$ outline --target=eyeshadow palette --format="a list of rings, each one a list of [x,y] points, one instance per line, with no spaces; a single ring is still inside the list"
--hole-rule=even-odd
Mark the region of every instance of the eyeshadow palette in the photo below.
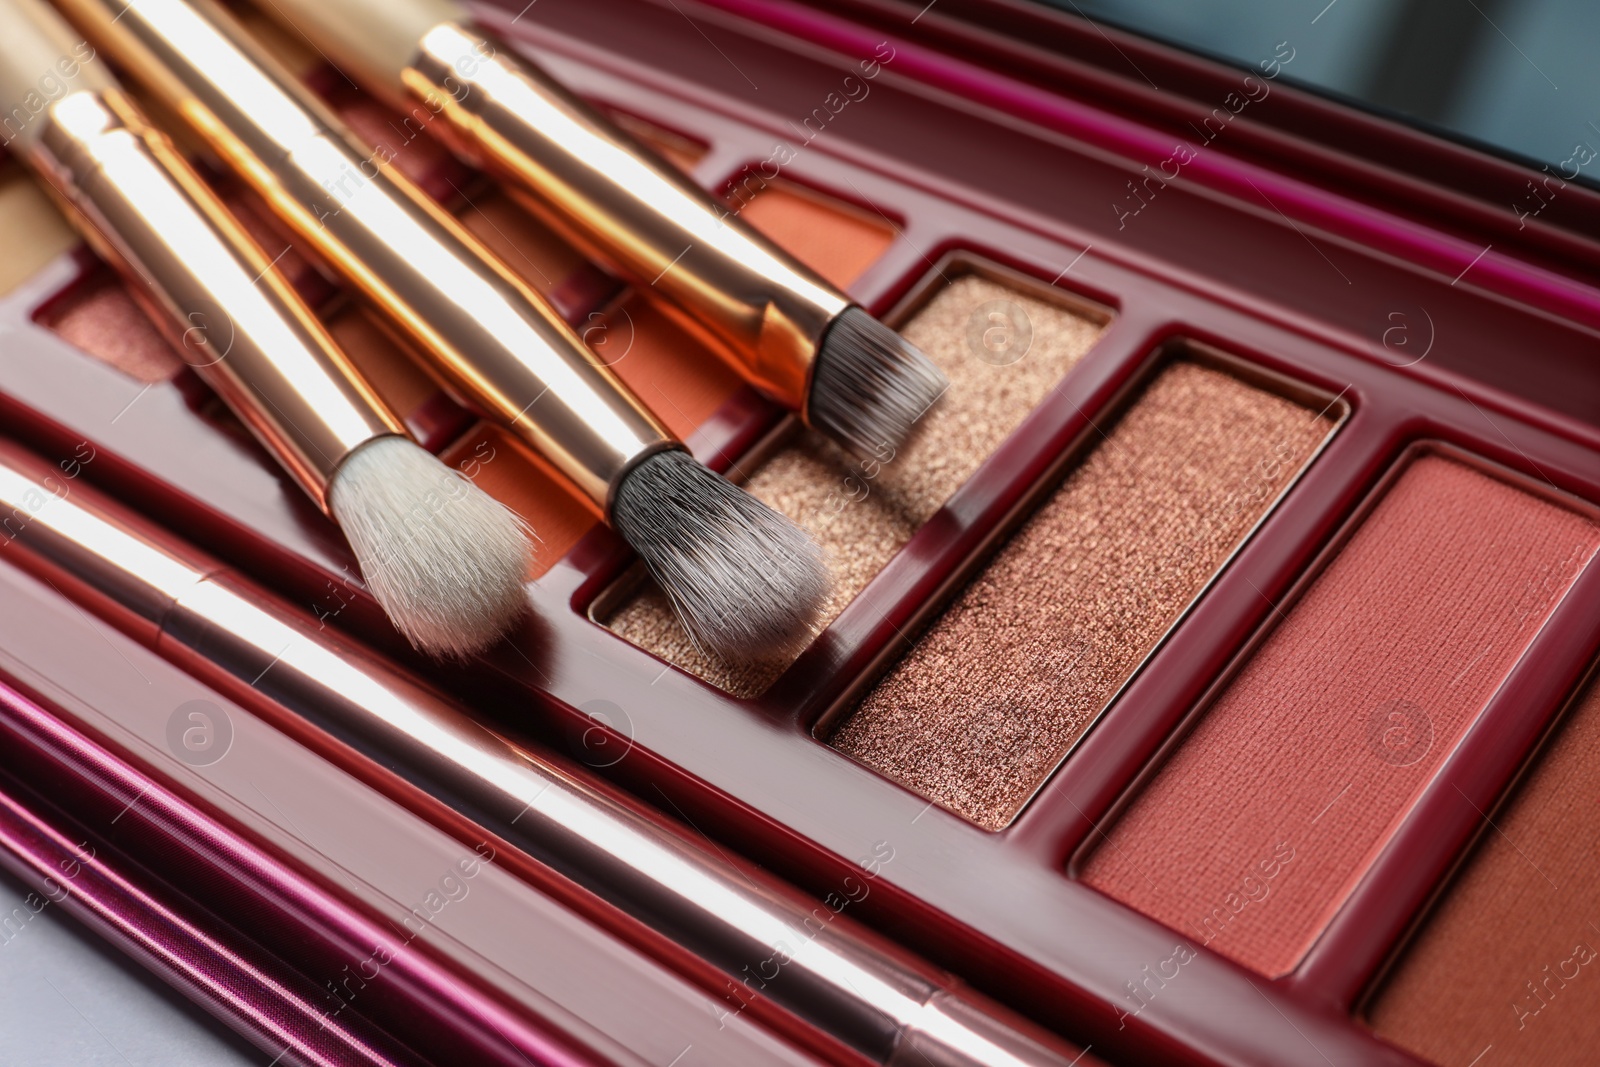
[[[268,40],[332,105],[541,293],[697,457],[811,531],[825,552],[834,590],[814,635],[795,656],[726,663],[697,648],[644,568],[541,459],[449,398],[365,307],[268,223],[264,206],[211,171],[306,297],[422,443],[519,513],[538,535],[529,616],[507,641],[467,665],[430,664],[403,646],[364,589],[345,542],[151,330],[114,276],[25,208],[20,172],[0,173],[0,216],[33,254],[0,304],[5,431],[54,462],[92,453],[85,478],[377,651],[425,673],[498,729],[824,900],[874,870],[848,915],[1109,1063],[1579,1064],[1600,1034],[1587,974],[1600,949],[1600,893],[1583,873],[1600,830],[1590,767],[1600,635],[1600,308],[1593,237],[1499,219],[1485,205],[1520,170],[1273,84],[1271,101],[1168,171],[1175,131],[1248,75],[1044,9],[990,0],[913,5],[549,0],[521,11],[484,4],[477,17],[926,352],[951,380],[948,392],[896,454],[854,459],[756,393],[654,303],[587,262],[505,193],[349,86],[287,33]],[[763,1000],[745,969],[684,958],[624,923],[610,929],[698,989],[659,994],[663,1013],[704,997],[740,1017],[728,1063],[777,1033],[793,1056],[854,1062]],[[513,887],[482,894],[455,965],[487,975],[526,947],[493,943],[530,905]],[[379,912],[399,881],[341,887]],[[329,868],[360,849],[354,830],[326,843]],[[845,77],[871,92],[835,105]],[[383,770],[344,755],[353,779]],[[437,813],[465,834],[474,813]]]

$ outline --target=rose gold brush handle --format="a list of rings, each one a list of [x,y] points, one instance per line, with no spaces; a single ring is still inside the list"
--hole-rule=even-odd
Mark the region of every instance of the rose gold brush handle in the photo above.
[[[103,71],[103,63],[39,0],[11,0],[0,12],[0,72],[6,115],[27,114],[26,102],[46,75],[70,89],[31,116],[12,146],[44,179],[101,257],[115,266],[162,330],[201,376],[243,420],[320,507],[329,511],[328,492],[336,470],[349,453],[377,436],[405,434],[402,423],[378,398],[258,247],[162,135],[149,126]]]
[[[453,21],[427,30],[401,79],[414,98],[447,118],[451,144],[459,154],[502,179],[540,217],[580,249],[616,273],[666,297],[657,303],[675,320],[741,369],[753,385],[785,406],[804,414],[815,357],[828,326],[853,301],[737,218],[711,196],[534,67],[516,59],[505,46]]]
[[[636,463],[655,452],[679,446],[669,433],[591,353],[555,311],[439,206],[391,167],[381,152],[359,150],[344,126],[258,48],[230,16],[207,0],[59,0],[57,6],[98,46],[177,112],[305,239],[433,358],[429,363],[447,387],[489,417],[515,429],[608,517],[614,488]]]
[[[378,436],[406,434],[403,423],[374,392],[282,276],[160,132],[148,126],[121,92],[75,92],[54,104],[29,160],[79,219],[80,229],[101,257],[116,266],[134,294],[151,309],[154,322],[202,378],[248,426],[320,507],[331,515],[328,492],[338,465],[355,449]]]
[[[379,91],[395,96],[401,84],[410,96],[399,105],[426,120],[442,115],[451,145],[460,155],[499,177],[541,218],[588,255],[652,293],[660,293],[662,309],[743,371],[752,384],[786,406],[804,413],[814,359],[828,325],[853,302],[846,295],[729,212],[727,208],[608,120],[502,44],[468,28],[466,11],[450,0],[274,0],[267,13],[290,22]],[[385,29],[375,34],[362,30],[379,22]]]

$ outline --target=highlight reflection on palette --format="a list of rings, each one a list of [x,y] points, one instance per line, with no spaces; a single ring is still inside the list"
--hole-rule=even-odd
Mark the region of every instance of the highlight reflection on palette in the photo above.
[[[1578,279],[1547,286],[1535,233],[1489,226],[1464,187],[1498,188],[1504,166],[1340,110],[1341,122],[1434,172],[1356,188],[1318,167],[1355,143],[1301,152],[1327,107],[1279,80],[1122,228],[1106,208],[1174,136],[1098,35],[1084,28],[1069,70],[1042,44],[1002,72],[961,11],[826,6],[606,0],[520,9],[408,3],[404,19],[356,3],[240,5],[288,67],[274,76],[311,87],[481,254],[532,294],[670,442],[816,544],[830,584],[812,623],[766,655],[719,656],[688,630],[638,552],[525,433],[485,414],[343,269],[273,236],[276,211],[227,171],[200,172],[267,250],[294,246],[278,269],[409,435],[537,531],[525,619],[469,665],[417,664],[459,703],[463,727],[506,736],[578,785],[626,797],[740,871],[746,858],[815,895],[816,948],[898,959],[908,1018],[963,1021],[962,1035],[1056,1031],[1025,1064],[1151,1063],[1586,1064],[1600,1031],[1589,987],[1600,897],[1586,873],[1600,828],[1587,757],[1600,716],[1600,393]],[[43,232],[37,260],[1,304],[7,432],[54,464],[81,440],[109,460],[92,477],[149,526],[174,528],[377,662],[398,649],[336,528],[260,451],[137,310],[117,276]],[[559,868],[605,905],[626,902],[629,945],[802,1045],[808,1055],[909,1063],[918,1051],[858,989],[723,943],[739,916],[676,916],[662,887],[619,877],[579,841]],[[753,360],[739,301],[689,309],[718,256],[671,262],[679,231],[629,217],[626,182],[587,183],[594,156],[530,140],[520,92],[551,106],[574,93],[582,148],[630,154],[624,167],[772,248],[816,300],[786,307],[784,374]],[[817,364],[847,308],[883,322],[947,389],[891,447],[866,447],[816,412]],[[1203,115],[1242,75],[1104,28],[1126,56]],[[863,57],[889,55],[871,89],[773,173],[762,161]],[[490,41],[486,98],[433,113],[442,42]],[[388,737],[370,745],[433,797],[483,785]],[[544,848],[531,829],[448,799],[450,825]],[[1053,42],[1071,18],[1012,5],[1007,15]],[[505,982],[512,949],[481,937],[482,982]],[[95,37],[118,6],[63,0]],[[484,902],[483,929],[516,929],[521,916]],[[998,1058],[948,1041],[938,1051],[973,1066]],[[1398,320],[1427,350],[1392,347]]]

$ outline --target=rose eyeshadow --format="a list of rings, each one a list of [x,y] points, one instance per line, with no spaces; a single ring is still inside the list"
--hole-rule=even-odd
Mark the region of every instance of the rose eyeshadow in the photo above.
[[[1585,517],[1464,462],[1425,452],[1408,463],[1297,603],[1281,611],[1278,624],[1091,855],[1081,875],[1086,883],[1255,971],[1274,978],[1293,969],[1337,912],[1419,795],[1522,655],[1600,542],[1600,530]]]
[[[1600,843],[1600,685],[1592,684],[1504,812],[1489,812],[1481,845],[1397,965],[1367,1014],[1378,1035],[1435,1063],[1483,1064],[1576,1067],[1592,1063],[1600,1035],[1600,883],[1592,870]]]
[[[991,831],[1007,824],[1096,718],[1331,432],[1334,419],[1212,367],[1181,359],[1162,370],[1054,495],[1048,499],[831,736],[833,747]]]
[[[40,322],[82,351],[102,360],[138,381],[146,383],[167,381],[184,368],[183,360],[169,342],[161,336],[124,286],[111,274],[103,273],[85,282],[46,306],[40,314]]]
[[[834,587],[821,624],[834,618],[1092,346],[1102,330],[1101,321],[978,274],[965,274],[938,292],[903,329],[946,373],[951,383],[943,399],[926,415],[916,436],[888,463],[863,465],[817,434],[804,429],[748,474],[747,489],[808,529],[827,552]],[[733,695],[747,697],[762,693],[789,663],[728,664],[715,661],[695,650],[664,597],[651,583],[601,621],[621,636]],[[1023,322],[1027,343],[1021,355],[983,344],[983,330],[998,309],[1013,326]]]

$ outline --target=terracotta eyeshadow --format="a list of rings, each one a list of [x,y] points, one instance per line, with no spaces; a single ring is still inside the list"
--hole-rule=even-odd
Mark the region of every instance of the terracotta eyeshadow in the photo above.
[[[868,213],[793,183],[766,184],[759,193],[736,211],[741,219],[802,260],[833,284],[846,288],[865,272],[888,247],[895,233],[889,222],[876,213]]]
[[[1504,812],[1495,813],[1476,853],[1400,962],[1368,1013],[1371,1024],[1382,1037],[1435,1062],[1498,1066],[1581,1067],[1594,1063],[1600,1042],[1600,882],[1593,869],[1600,845],[1600,686],[1593,684]]]
[[[1163,370],[1060,488],[1008,542],[830,738],[834,747],[991,831],[1008,823],[1100,713],[1328,435],[1331,419],[1210,367],[1182,360]]]
[[[546,573],[600,521],[591,509],[579,501],[565,481],[516,438],[498,427],[481,421],[439,454],[442,461],[468,476],[479,487],[518,514],[533,532],[534,560],[527,578],[535,579]]]
[[[1581,516],[1456,460],[1426,454],[1408,465],[1330,564],[1296,603],[1089,859],[1083,880],[1217,952],[1271,977],[1289,972],[1310,948],[1456,743],[1517,662],[1572,581],[1600,545],[1600,530]]]
[[[943,400],[926,416],[916,437],[888,464],[862,466],[816,433],[804,429],[748,473],[747,489],[806,527],[828,553],[834,588],[822,624],[835,617],[1088,350],[1103,328],[1098,321],[978,275],[965,275],[938,293],[903,329],[950,376],[951,385]],[[710,660],[693,647],[664,597],[652,584],[603,621],[621,636],[736,696],[752,696],[764,691],[789,663],[726,664]],[[1031,341],[1023,357],[1011,362],[971,343],[969,323],[998,303],[1015,310],[1030,322]]]
[[[599,358],[612,368],[634,394],[680,439],[686,439],[747,385],[737,372],[661,311],[653,302],[632,294],[608,314],[580,326],[580,333]]]
[[[384,331],[376,314],[358,303],[347,303],[331,314],[324,313],[324,323],[341,349],[394,412],[407,419],[424,406],[440,397],[440,389],[417,360],[409,355]]]
[[[561,238],[497,187],[489,186],[470,193],[461,192],[456,214],[462,224],[532,288],[553,301],[559,309],[565,310],[566,291],[584,283],[593,270],[585,259]]]

